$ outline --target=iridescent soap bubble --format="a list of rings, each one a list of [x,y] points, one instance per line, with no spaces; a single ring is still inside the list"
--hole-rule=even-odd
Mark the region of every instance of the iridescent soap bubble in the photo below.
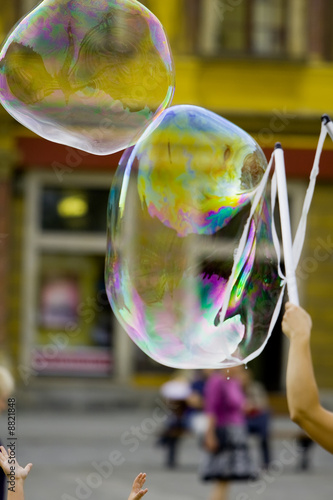
[[[174,70],[169,45],[162,26],[156,17],[145,7],[135,0],[44,0],[23,19],[12,31],[5,42],[0,53],[0,102],[15,119],[44,138],[99,155],[109,154],[132,145],[152,120],[171,102],[174,91]]]
[[[244,362],[263,345],[267,338],[271,318],[280,293],[280,279],[277,273],[277,260],[272,243],[270,214],[265,196],[261,197],[257,206],[252,204],[267,167],[266,159],[257,143],[246,133],[231,123],[213,113],[195,106],[176,106],[165,110],[143,135],[135,146],[125,152],[118,167],[111,190],[108,209],[108,244],[106,262],[106,286],[110,303],[117,317],[131,338],[148,355],[162,364],[180,368],[214,368],[232,366]],[[238,263],[234,262],[234,255],[244,231],[246,242]]]

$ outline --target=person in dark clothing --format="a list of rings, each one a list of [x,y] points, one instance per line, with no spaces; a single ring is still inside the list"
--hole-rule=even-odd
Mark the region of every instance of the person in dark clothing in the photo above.
[[[246,404],[245,408],[247,427],[249,434],[258,436],[261,454],[261,465],[263,469],[268,469],[271,460],[270,439],[270,412],[268,395],[263,384],[253,379],[253,376],[251,370],[243,368],[241,375],[242,383],[246,398]]]
[[[187,432],[187,414],[188,406],[186,400],[190,393],[190,385],[185,375],[181,372],[175,372],[172,379],[162,385],[160,390],[163,398],[170,411],[170,413],[160,434],[157,443],[165,448],[166,452],[166,458],[165,463],[166,467],[171,468],[177,467],[177,452],[181,437]]]

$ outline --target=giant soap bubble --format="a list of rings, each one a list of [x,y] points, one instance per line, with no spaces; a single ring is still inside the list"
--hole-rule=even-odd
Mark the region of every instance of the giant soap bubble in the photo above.
[[[171,102],[174,90],[174,69],[168,42],[162,26],[156,17],[136,0],[44,0],[15,27],[6,40],[0,53],[0,102],[12,116],[28,128],[47,139],[99,155],[109,154],[132,145],[151,121]]]
[[[267,167],[266,160],[260,148],[250,136],[230,122],[202,108],[184,105],[169,108],[150,126],[135,146],[125,152],[118,167],[111,190],[108,209],[108,245],[106,261],[106,286],[110,303],[117,317],[131,338],[148,355],[162,364],[182,368],[213,368],[232,366],[244,362],[266,342],[272,315],[278,300],[281,286],[271,234],[270,215],[265,197],[259,197],[259,204],[252,203]],[[245,244],[239,262],[234,261],[234,254],[243,232]]]

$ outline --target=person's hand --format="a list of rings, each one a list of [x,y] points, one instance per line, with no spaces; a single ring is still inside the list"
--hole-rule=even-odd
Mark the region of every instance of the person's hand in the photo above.
[[[205,436],[204,444],[206,449],[211,452],[214,453],[218,450],[219,446],[219,442],[215,433],[216,432],[207,432]]]
[[[33,465],[30,463],[24,468],[19,465],[16,459],[9,457],[6,449],[2,446],[0,446],[0,464],[6,476],[13,475],[15,476],[15,479],[20,479],[25,480],[28,475]]]
[[[194,391],[188,396],[188,397],[186,400],[187,405],[191,408],[196,409],[202,409],[203,407],[203,397],[198,392]]]
[[[142,498],[147,492],[148,490],[147,488],[143,490],[142,488],[145,482],[146,478],[146,474],[144,473],[140,473],[134,480],[132,487],[131,493],[130,494],[128,500],[138,500]]]
[[[282,324],[282,329],[286,336],[291,340],[297,337],[308,341],[310,337],[312,325],[312,321],[310,315],[302,308],[291,303],[287,302],[285,308],[285,313],[283,317]]]

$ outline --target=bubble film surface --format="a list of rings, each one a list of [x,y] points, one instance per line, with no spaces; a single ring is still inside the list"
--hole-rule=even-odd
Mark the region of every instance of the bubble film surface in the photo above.
[[[270,217],[265,195],[261,199],[250,220],[243,252],[232,277],[234,254],[249,216],[254,196],[267,167],[266,160],[260,148],[248,134],[226,120],[206,110],[193,106],[174,106],[164,111],[133,148],[127,150],[121,160],[111,189],[108,210],[108,244],[105,274],[108,297],[115,314],[133,341],[148,355],[162,364],[180,368],[214,368],[238,365],[263,345],[280,291],[280,279],[277,273],[276,255],[272,245]],[[222,307],[227,299],[226,314],[221,318]],[[227,293],[227,286],[230,279],[231,293]]]
[[[171,102],[174,91],[174,68],[168,42],[162,26],[156,17],[146,8],[135,0],[44,0],[11,31],[0,52],[0,102],[13,117],[32,131],[47,139],[99,155],[109,154],[132,145],[152,120]]]

